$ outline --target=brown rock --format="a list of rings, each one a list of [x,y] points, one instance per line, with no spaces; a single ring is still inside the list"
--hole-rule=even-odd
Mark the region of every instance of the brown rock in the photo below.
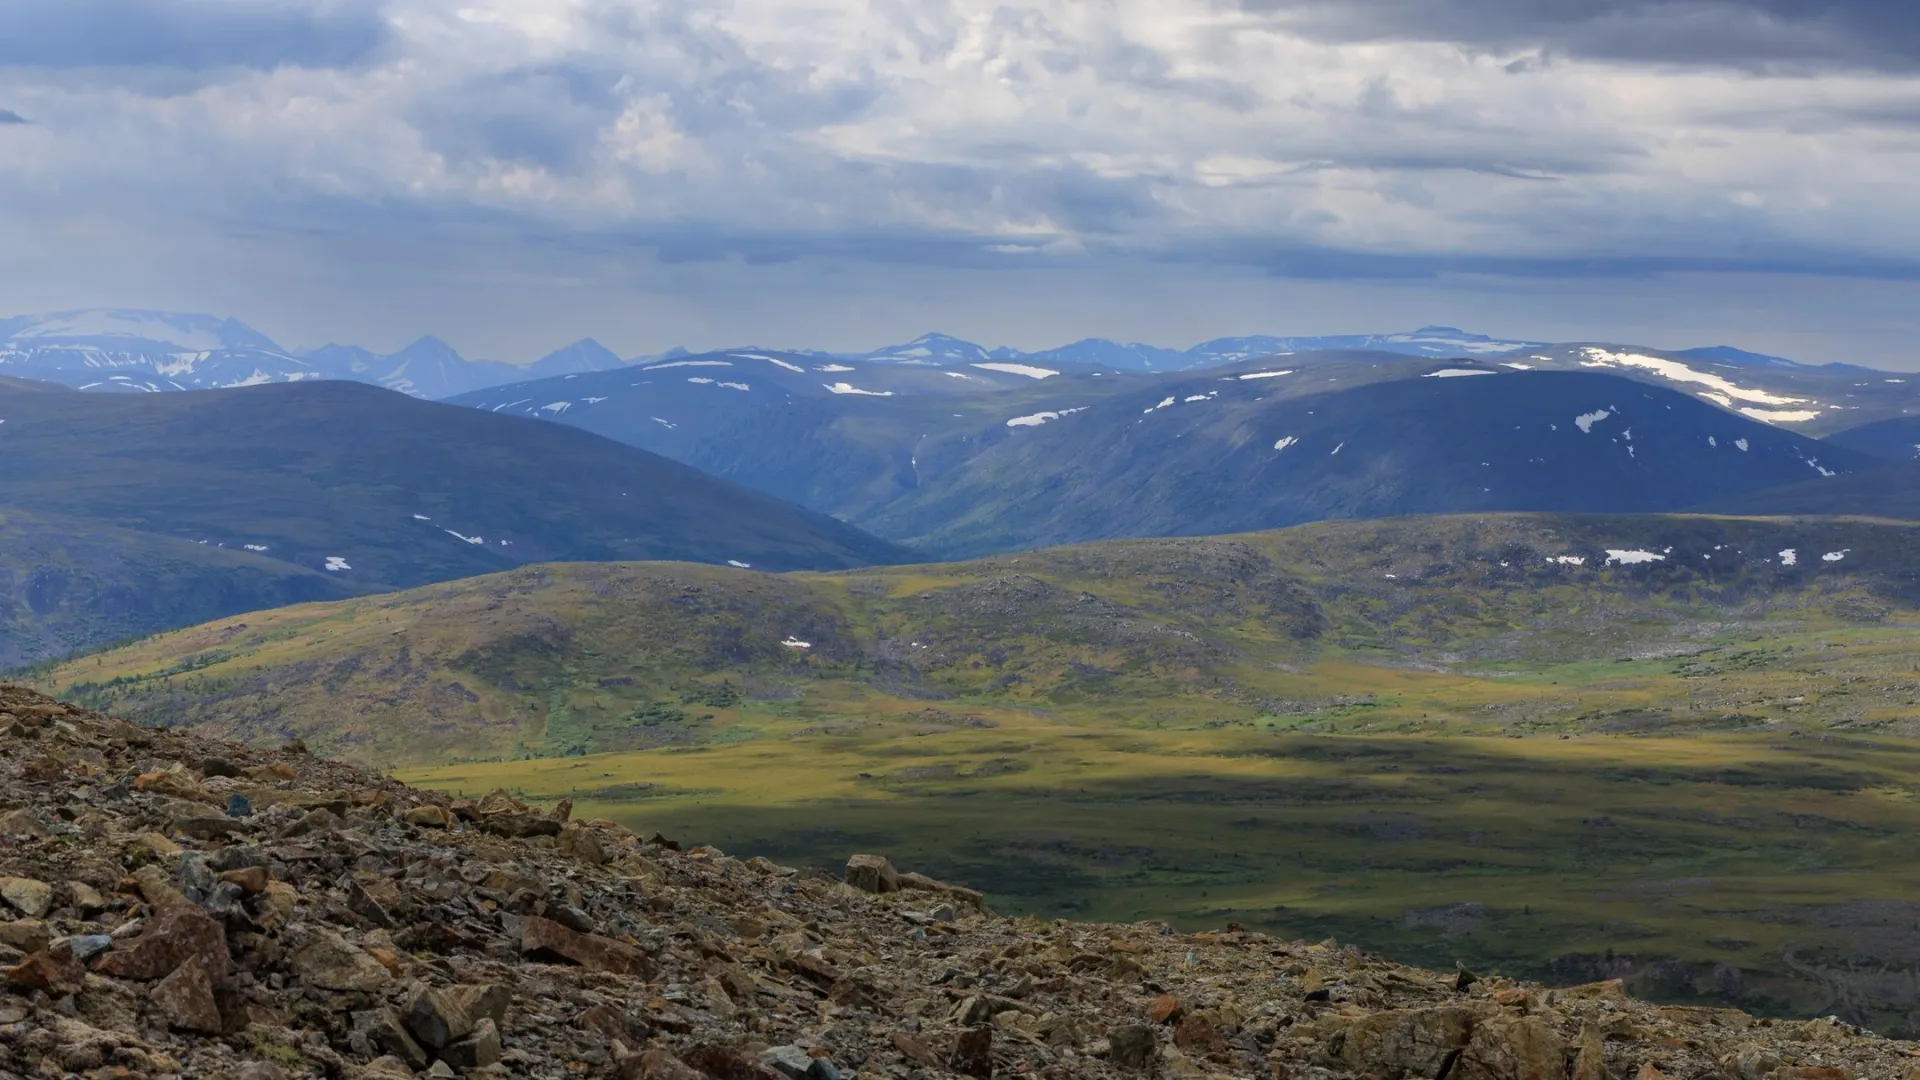
[[[218,875],[221,882],[237,884],[247,895],[256,895],[266,890],[270,878],[266,868],[256,866],[222,872]]]
[[[406,1070],[405,1075],[411,1080],[413,1069],[425,1068],[431,1060],[430,1056],[412,1036],[399,1016],[392,1009],[381,1009],[375,1012],[355,1014],[356,1027],[363,1031],[368,1045],[374,1050],[391,1060],[395,1060]]]
[[[574,1024],[582,1030],[594,1032],[611,1041],[618,1041],[631,1048],[636,1048],[645,1044],[652,1033],[648,1026],[630,1013],[605,1004],[598,1004],[583,1010],[575,1019]]]
[[[505,837],[524,838],[539,836],[557,836],[563,829],[562,823],[545,816],[529,812],[509,812],[482,814],[476,826],[484,831]]]
[[[432,803],[412,808],[403,813],[402,819],[406,824],[421,827],[442,829],[449,828],[454,824],[453,815],[444,807]]]
[[[309,942],[293,954],[293,968],[308,985],[336,991],[375,991],[385,986],[393,979],[388,969],[363,950],[332,930],[322,930]]]
[[[576,823],[571,823],[563,827],[556,841],[560,850],[592,865],[603,865],[610,859],[596,829]]]
[[[1667,1075],[1651,1063],[1643,1063],[1637,1073],[1634,1080],[1668,1080]]]
[[[85,914],[97,913],[107,908],[107,901],[98,890],[84,882],[72,881],[67,884],[72,905]]]
[[[907,872],[898,875],[900,889],[904,891],[925,891],[938,893],[971,905],[977,908],[982,906],[983,894],[976,890],[938,880],[917,872]]]
[[[963,1075],[979,1078],[990,1078],[993,1073],[992,1042],[992,1028],[983,1026],[964,1030],[956,1036],[954,1048],[949,1057],[949,1068]]]
[[[1147,1014],[1150,1021],[1156,1024],[1164,1024],[1178,1021],[1183,1011],[1182,1002],[1172,994],[1163,994],[1151,1000],[1147,1008]]]
[[[784,1080],[783,1074],[756,1061],[740,1050],[712,1044],[703,1044],[682,1052],[683,1060],[701,1074],[714,1080]]]
[[[135,778],[133,786],[135,790],[152,792],[177,798],[199,801],[209,801],[211,797],[195,777],[178,762],[169,768],[142,774]]]
[[[621,1065],[618,1074],[620,1080],[709,1080],[708,1075],[687,1065],[668,1051],[660,1049],[651,1049],[626,1059]]]
[[[1852,1071],[1843,1067],[1831,1066],[1789,1066],[1776,1069],[1768,1075],[1767,1080],[1854,1080],[1854,1075]]]
[[[501,1040],[493,1019],[483,1017],[476,1022],[471,1032],[464,1038],[445,1047],[440,1053],[440,1060],[459,1070],[470,1070],[495,1064],[501,1059]]]
[[[1566,1080],[1567,1043],[1545,1019],[1532,1016],[1522,1017],[1500,1016],[1477,1025],[1452,1075],[1461,1080]]]
[[[565,960],[593,970],[651,977],[655,968],[651,958],[638,947],[598,935],[581,933],[544,918],[532,915],[526,919],[522,932],[521,951],[530,957],[548,961]]]
[[[148,919],[136,937],[118,944],[95,963],[95,969],[102,974],[121,978],[152,980],[164,978],[189,960],[197,961],[215,986],[224,985],[232,966],[223,926],[200,908],[190,906],[165,908]]]
[[[6,982],[30,990],[40,990],[55,999],[78,993],[84,986],[86,971],[67,943],[63,943],[34,953],[5,974]]]
[[[1154,1028],[1143,1025],[1127,1025],[1113,1029],[1109,1035],[1109,1060],[1119,1068],[1136,1071],[1145,1071],[1151,1067],[1158,1053],[1158,1041]]]
[[[289,1074],[280,1066],[269,1062],[251,1061],[239,1065],[232,1074],[233,1080],[289,1080]]]
[[[188,960],[151,987],[150,997],[169,1025],[175,1029],[217,1035],[223,1028],[222,1019],[215,999],[213,985],[206,971],[197,960]]]
[[[387,1055],[378,1058],[351,1072],[351,1080],[414,1080],[414,1071],[405,1062],[394,1056]]]
[[[1176,1027],[1173,1036],[1174,1045],[1191,1054],[1212,1054],[1224,1051],[1225,1042],[1213,1020],[1203,1013],[1195,1012],[1185,1014]]]
[[[0,836],[46,837],[51,833],[37,816],[25,809],[16,809],[0,814]]]
[[[48,925],[40,919],[20,919],[9,922],[0,922],[0,945],[5,945],[25,953],[33,953],[47,948],[52,939]]]
[[[1333,1062],[1355,1072],[1373,1072],[1385,1075],[1421,1074],[1435,1076],[1449,1056],[1468,1045],[1476,1017],[1474,1009],[1461,1006],[1443,1006],[1417,1009],[1388,1010],[1353,1021],[1331,1032],[1322,1047]]]
[[[894,893],[900,890],[899,875],[889,860],[884,857],[870,854],[856,854],[849,859],[845,868],[845,882],[863,891],[878,894]]]
[[[894,1031],[891,1036],[891,1043],[894,1049],[911,1060],[930,1067],[939,1065],[939,1057],[931,1046],[919,1035],[903,1031]]]
[[[1580,1038],[1580,1050],[1573,1069],[1572,1080],[1614,1080],[1605,1062],[1604,1036],[1600,1028],[1592,1024],[1588,1024],[1583,1027]]]
[[[53,890],[50,885],[36,879],[21,877],[0,877],[0,897],[14,908],[30,918],[41,918],[52,907]]]
[[[166,872],[157,864],[148,864],[139,868],[132,876],[134,886],[149,905],[158,910],[173,908],[195,908],[194,903],[173,885]]]
[[[407,1004],[405,1014],[407,1026],[415,1038],[426,1047],[437,1051],[464,1037],[475,1028],[475,1019],[453,987],[426,987],[415,993]]]

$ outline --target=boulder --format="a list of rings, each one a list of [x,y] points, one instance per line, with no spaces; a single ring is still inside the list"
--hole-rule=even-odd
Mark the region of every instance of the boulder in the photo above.
[[[4,981],[17,987],[44,992],[50,997],[59,998],[78,993],[84,986],[86,970],[65,941],[28,956],[19,964],[6,973]]]
[[[1548,1021],[1536,1016],[1498,1016],[1478,1024],[1473,1030],[1469,1044],[1450,1075],[1461,1080],[1567,1080],[1567,1043]]]
[[[440,1061],[460,1070],[471,1070],[492,1065],[500,1061],[502,1049],[500,1037],[493,1019],[483,1017],[476,1022],[467,1036],[445,1047],[440,1053]]]
[[[899,875],[889,860],[882,856],[867,854],[856,854],[849,859],[845,868],[845,880],[849,885],[866,892],[878,894],[894,893],[900,890]]]
[[[33,878],[17,877],[0,877],[0,897],[17,910],[30,918],[41,918],[52,907],[53,889],[46,883]]]
[[[293,954],[293,968],[307,985],[335,991],[373,991],[381,989],[391,981],[392,976],[388,969],[365,951],[333,930],[322,930]]]
[[[1109,1060],[1118,1068],[1134,1071],[1145,1071],[1151,1068],[1158,1055],[1158,1041],[1154,1028],[1144,1025],[1126,1025],[1114,1029],[1109,1035]]]
[[[651,978],[654,968],[651,958],[639,947],[598,935],[582,933],[545,918],[531,916],[526,919],[522,931],[521,952],[536,959],[567,961],[592,970]]]
[[[954,1071],[966,1076],[985,1079],[993,1076],[992,1037],[992,1028],[983,1026],[964,1030],[956,1036],[953,1050],[949,1057],[949,1067]]]
[[[206,1034],[218,1034],[223,1030],[222,1018],[215,999],[213,984],[205,968],[197,960],[191,959],[183,963],[170,974],[153,985],[149,996],[170,1027],[175,1029]]]
[[[1321,1048],[1330,1065],[1360,1073],[1372,1072],[1388,1076],[1414,1075],[1435,1076],[1450,1056],[1468,1046],[1477,1016],[1475,1009],[1463,1006],[1439,1006],[1426,1008],[1389,1010],[1348,1022],[1329,1032]]]
[[[215,986],[224,985],[231,970],[231,960],[223,926],[215,919],[195,906],[163,908],[143,924],[138,934],[127,941],[119,943],[96,962],[95,970],[109,976],[140,980],[157,980],[165,977],[190,960],[198,963]]]

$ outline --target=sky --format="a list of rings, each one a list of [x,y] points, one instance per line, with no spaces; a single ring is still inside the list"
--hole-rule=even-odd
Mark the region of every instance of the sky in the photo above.
[[[386,350],[431,331],[470,354],[521,361],[588,334],[625,353],[746,343],[857,350],[937,331],[1035,349],[1091,335],[1177,346],[1224,334],[1382,332],[1441,322],[1499,335],[1682,347],[1726,342],[1803,359],[1920,368],[1920,5],[1886,0],[187,0],[0,0],[0,314],[106,305],[230,313],[292,345],[347,340]]]

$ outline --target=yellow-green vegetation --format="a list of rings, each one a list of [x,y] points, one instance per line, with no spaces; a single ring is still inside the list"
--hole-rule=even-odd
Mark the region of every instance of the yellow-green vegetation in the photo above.
[[[542,566],[400,593],[251,614],[75,661],[52,672],[53,690],[100,708],[262,740],[298,735],[316,748],[400,768],[408,779],[470,792],[503,786],[673,836],[830,867],[858,848],[977,885],[1013,909],[1246,924],[1362,942],[1420,962],[1463,961],[1569,980],[1619,973],[1656,996],[1737,1001],[1760,1009],[1848,1011],[1891,1031],[1920,1001],[1904,973],[1920,961],[1920,905],[1909,854],[1920,831],[1913,718],[1920,714],[1919,548],[1914,526],[1880,522],[1493,516],[1324,524],[1242,537],[1111,542],[955,564],[781,576],[670,563]]]

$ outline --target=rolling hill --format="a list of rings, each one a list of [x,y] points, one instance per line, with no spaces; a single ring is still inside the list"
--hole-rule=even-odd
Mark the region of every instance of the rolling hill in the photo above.
[[[850,527],[648,453],[568,428],[426,402],[358,383],[314,382],[168,395],[47,394],[25,399],[0,391],[0,504],[262,554],[365,584],[402,587],[554,559],[658,558],[747,563],[776,569],[844,567],[899,557],[898,550]]]
[[[1728,412],[1688,395],[1609,375],[1579,372],[1518,372],[1475,366],[1429,366],[1426,375],[1291,396],[1324,384],[1314,369],[1198,376],[1114,395],[1077,412],[1000,437],[940,483],[924,487],[858,521],[874,531],[931,551],[959,555],[1132,535],[1191,535],[1273,527],[1320,519],[1504,510],[1654,512],[1679,509],[1743,492],[1861,469],[1877,460]]]
[[[1317,713],[1340,696],[1404,680],[1390,669],[1575,662],[1669,648],[1672,640],[1797,611],[1842,621],[1920,605],[1920,526],[1649,516],[1493,515],[1318,524],[1249,536],[1105,542],[962,563],[778,576],[696,565],[620,564],[541,566],[334,604],[252,613],[73,662],[52,673],[50,685],[102,708],[213,726],[226,735],[268,740],[289,735],[377,763],[569,753],[706,739],[713,726],[688,720],[720,677],[735,684],[729,700],[880,697],[1078,710],[1124,727],[1154,716],[1185,723],[1299,707]],[[1371,664],[1377,674],[1313,675],[1317,663]]]
[[[902,558],[900,549],[829,518],[586,432],[426,402],[354,382],[311,382],[162,395],[97,395],[45,389],[42,383],[0,383],[0,507],[8,516],[0,564],[11,568],[11,602],[0,622],[0,659],[18,663],[263,606],[344,596],[480,574],[542,560],[664,558],[787,569],[848,567]]]
[[[1910,948],[1916,777],[1914,648],[1920,616],[1920,525],[1643,516],[1488,515],[1312,525],[1245,536],[1107,542],[957,564],[776,575],[678,563],[536,566],[404,592],[246,614],[62,665],[44,680],[93,705],[271,744],[293,734],[326,753],[414,766],[406,775],[437,789],[575,801],[575,814],[823,868],[853,850],[884,851],[944,877],[991,882],[995,904],[1042,915],[1246,925],[1566,983],[1623,977],[1665,1000],[1816,1014],[1833,1010],[1891,1030],[1910,1024],[1910,986],[1876,976],[1888,948]]]

